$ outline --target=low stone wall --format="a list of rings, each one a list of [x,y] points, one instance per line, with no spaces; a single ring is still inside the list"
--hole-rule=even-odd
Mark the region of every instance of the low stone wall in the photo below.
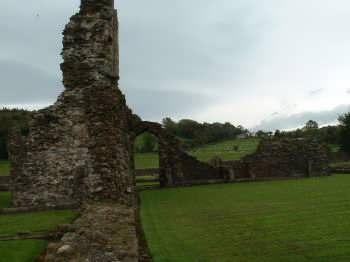
[[[340,168],[342,167],[337,168],[339,167],[335,168],[336,167],[330,169],[331,171],[331,173],[340,174],[350,174],[350,168]]]
[[[176,152],[177,156],[176,162],[173,166],[172,170],[160,169],[159,172],[165,174],[166,182],[162,186],[186,186],[190,185],[232,182],[294,178],[320,176],[325,176],[330,174],[329,161],[329,153],[326,146],[321,144],[316,141],[303,139],[268,139],[261,142],[256,152],[243,158],[242,160],[232,161],[222,161],[218,158],[214,158],[208,163],[201,162],[189,155],[179,150]],[[152,169],[150,170],[140,170],[138,174],[149,175],[158,170]],[[349,173],[350,170],[336,170],[340,173]],[[181,170],[186,170],[182,174]],[[177,169],[178,165],[182,168]]]
[[[194,184],[202,184],[204,180],[209,182],[207,183],[212,183],[209,181],[218,181],[227,180],[229,174],[227,169],[223,168],[224,167],[213,166],[205,162],[198,161],[195,157],[189,155],[183,152],[178,155],[180,160],[179,163],[181,163],[181,167],[184,171],[181,176],[172,176],[172,183],[169,184],[169,186],[185,185]]]
[[[192,156],[191,156],[184,151],[179,140],[172,134],[167,131],[163,126],[158,123],[143,121],[136,121],[133,125],[130,131],[133,135],[131,136],[133,141],[134,141],[136,137],[144,132],[148,132],[151,133],[157,137],[159,142],[159,181],[161,187],[170,187],[183,185],[187,185],[192,181],[215,180],[223,180],[227,175],[227,170],[219,167],[218,168],[207,163],[201,162]]]
[[[224,162],[223,166],[230,170],[233,180],[258,180],[270,178],[274,178],[278,179],[283,178],[294,178],[303,177],[324,176],[330,174],[329,163],[328,158],[329,154],[326,146],[314,141],[302,139],[268,139],[262,141],[255,153],[244,158],[238,161],[230,161]]]
[[[150,169],[139,169],[135,170],[135,175],[136,177],[149,176],[153,176],[155,177],[159,175],[159,168],[154,168]]]
[[[0,209],[0,215],[16,214],[25,213],[39,212],[57,210],[75,210],[79,209],[79,206],[75,205],[64,205],[60,206],[48,207],[44,206],[40,207],[39,206],[33,207],[16,207],[6,208]]]
[[[0,176],[0,191],[9,191],[10,185],[10,176]]]

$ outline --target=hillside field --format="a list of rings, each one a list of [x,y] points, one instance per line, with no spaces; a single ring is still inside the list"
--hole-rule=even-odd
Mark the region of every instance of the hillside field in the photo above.
[[[234,160],[239,159],[249,154],[254,153],[258,145],[260,140],[257,138],[251,138],[247,139],[241,139],[229,140],[217,143],[211,144],[206,145],[193,150],[188,153],[192,155],[201,161],[207,161],[211,159],[215,156],[218,156],[224,160]],[[151,168],[155,168],[159,166],[159,158],[157,153],[139,153],[135,155],[135,167],[138,169]],[[236,152],[233,148],[238,145],[238,149]]]
[[[185,262],[200,261],[207,262],[218,261],[222,262],[243,261],[247,262],[276,261],[292,262],[313,261],[350,261],[350,175],[336,175],[329,177],[282,181],[202,186],[161,190],[145,191],[141,193],[141,218],[147,241],[155,262],[168,261],[180,261]]]

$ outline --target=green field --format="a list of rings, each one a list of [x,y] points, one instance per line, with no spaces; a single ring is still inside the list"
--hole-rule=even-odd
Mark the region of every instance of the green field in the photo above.
[[[261,139],[255,138],[250,138],[248,139],[234,140],[230,140],[213,144],[206,145],[190,152],[189,153],[194,156],[201,161],[208,161],[215,156],[219,156],[223,160],[237,160],[247,155],[254,153],[256,150]],[[235,146],[238,146],[238,150],[236,152],[234,149]]]
[[[135,168],[138,169],[142,169],[155,168],[159,167],[159,157],[158,153],[136,153],[135,156]]]
[[[145,191],[141,193],[142,206],[141,211],[142,224],[155,262],[162,261],[218,261],[223,262],[240,261],[269,261],[299,261],[338,261],[350,261],[350,175],[337,175],[329,177],[283,181],[263,182],[204,186],[163,190]]]
[[[222,160],[236,160],[241,158],[247,155],[255,152],[260,140],[257,138],[251,138],[247,139],[235,140],[230,140],[204,146],[191,151],[188,153],[194,156],[201,161],[208,161],[215,156],[219,156]],[[138,169],[153,168],[157,168],[159,165],[159,157],[157,153],[147,153],[143,154],[139,153],[135,155],[135,167]],[[234,146],[239,146],[237,151],[234,150]]]
[[[340,151],[340,145],[336,144],[329,144],[329,149],[330,147],[331,152],[336,153]]]
[[[14,235],[17,233],[24,233],[45,232],[53,229],[59,225],[69,223],[78,216],[78,211],[49,211],[47,212],[41,212],[21,214],[11,215],[0,215],[0,236],[5,235]],[[31,240],[22,240],[20,241],[0,241],[0,262],[32,262],[47,248],[47,241]],[[0,208],[5,208],[10,206],[10,194],[6,192],[0,192]]]
[[[0,164],[0,176],[8,176],[10,171],[9,168],[9,162],[7,161],[2,161],[1,159]]]
[[[1,192],[0,190],[0,209],[2,208],[6,208],[10,207],[10,193],[8,192]]]
[[[20,241],[0,241],[0,262],[32,262],[36,261],[36,258],[46,250],[48,242],[41,240],[22,240]]]
[[[49,211],[45,212],[40,212],[20,214],[10,215],[0,215],[0,235],[11,235],[15,234],[19,232],[44,232],[55,229],[57,225],[64,224],[71,222],[78,215],[77,211]]]

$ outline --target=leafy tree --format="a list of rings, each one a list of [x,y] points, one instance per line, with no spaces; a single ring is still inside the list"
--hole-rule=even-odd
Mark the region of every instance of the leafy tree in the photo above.
[[[339,141],[341,146],[341,150],[345,152],[350,153],[350,113],[347,113],[339,117],[340,127]]]
[[[176,135],[177,130],[177,126],[176,122],[174,122],[171,118],[167,117],[162,120],[163,127],[169,132],[174,135]]]
[[[158,151],[158,139],[153,135],[147,132],[146,132],[137,137],[137,138],[135,141],[135,151],[138,153],[147,153],[154,152]]]
[[[183,119],[178,122],[173,121],[171,118],[166,118],[162,120],[163,126],[166,130],[179,138],[182,142],[184,147],[188,149],[192,147],[198,146],[209,143],[215,142],[226,139],[232,139],[236,138],[240,134],[244,134],[249,133],[248,130],[241,126],[236,127],[230,123],[217,123],[219,122],[211,123],[199,123],[193,120],[189,119]]]
[[[317,122],[313,120],[309,120],[305,125],[304,129],[307,130],[318,129],[319,127],[318,123]]]
[[[256,136],[260,138],[265,138],[270,137],[274,134],[271,132],[266,132],[262,130],[260,130],[256,132]]]
[[[21,129],[22,133],[26,134],[28,130],[28,123],[31,118],[32,112],[24,110],[16,109],[12,109],[2,108],[4,109],[0,109],[0,159],[7,159],[8,157],[7,147],[9,130],[13,127],[15,126]]]
[[[281,137],[281,131],[277,129],[274,134],[275,137]]]

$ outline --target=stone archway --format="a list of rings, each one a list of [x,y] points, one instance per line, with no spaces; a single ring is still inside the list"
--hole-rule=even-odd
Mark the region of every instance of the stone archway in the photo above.
[[[189,155],[182,149],[179,141],[176,137],[165,130],[159,123],[143,121],[139,121],[132,127],[131,134],[132,145],[137,136],[145,132],[149,132],[158,138],[159,146],[159,178],[161,187],[183,185],[202,180],[224,179],[226,175],[225,171],[221,169],[215,168],[206,163],[201,162]]]

